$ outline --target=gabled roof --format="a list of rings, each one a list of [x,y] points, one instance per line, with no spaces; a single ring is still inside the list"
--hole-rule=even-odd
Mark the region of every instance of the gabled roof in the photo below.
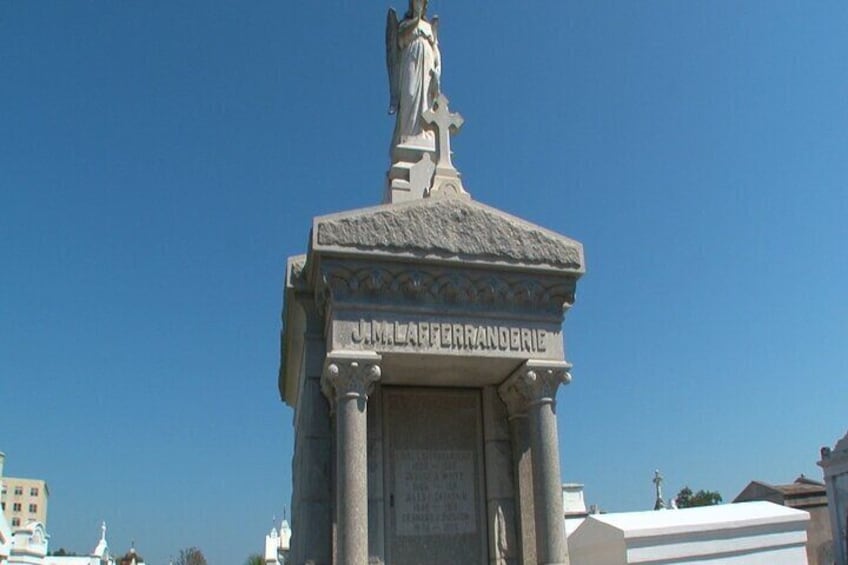
[[[807,497],[826,496],[826,488],[824,483],[810,479],[801,474],[793,483],[786,484],[774,485],[761,481],[752,481],[734,500],[734,502],[739,502],[751,500],[759,498],[764,491],[770,492],[784,499],[792,498]]]
[[[403,257],[465,263],[499,263],[537,270],[566,271],[578,276],[585,272],[583,248],[579,242],[493,208],[466,198],[428,198],[412,201],[378,206],[317,217],[313,223],[311,247],[316,253],[348,256],[365,255],[370,256]]]
[[[802,475],[796,479],[793,483],[780,485],[774,485],[774,488],[778,490],[786,496],[801,496],[826,495],[826,487],[824,483],[809,479]]]

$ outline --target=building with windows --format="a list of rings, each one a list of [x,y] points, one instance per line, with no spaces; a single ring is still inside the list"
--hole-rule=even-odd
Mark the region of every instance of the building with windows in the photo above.
[[[12,537],[12,532],[7,522],[4,514],[0,511],[0,565],[7,563],[11,549]],[[0,484],[2,484],[2,477],[0,477]]]
[[[11,529],[3,511],[0,511],[0,565],[7,563],[11,547],[12,535]],[[5,492],[3,484],[3,467],[5,459],[5,454],[0,451],[0,491]]]
[[[2,494],[3,510],[0,514],[0,565],[144,565],[144,560],[136,551],[134,545],[122,558],[111,555],[106,537],[106,522],[101,524],[101,536],[94,549],[86,555],[69,554],[60,550],[57,554],[51,555],[48,550],[49,537],[45,524],[47,513],[47,501],[49,494],[47,485],[44,480],[3,477],[3,470],[5,455],[0,451],[0,490]]]
[[[3,487],[0,496],[0,505],[11,528],[23,526],[30,522],[36,521],[46,525],[47,517],[47,505],[49,494],[47,483],[43,480],[26,478],[2,477]]]
[[[3,473],[5,458],[5,454],[0,451],[0,507],[11,530],[24,526],[30,522],[39,522],[46,525],[47,515],[47,504],[49,493],[48,486],[44,480],[23,478],[5,477]]]

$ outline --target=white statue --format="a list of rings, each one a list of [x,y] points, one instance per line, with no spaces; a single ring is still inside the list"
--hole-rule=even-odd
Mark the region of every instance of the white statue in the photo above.
[[[387,15],[386,38],[387,61],[390,90],[389,114],[397,114],[391,148],[416,138],[434,139],[433,132],[425,126],[423,115],[425,111],[432,110],[434,103],[440,92],[441,63],[438,42],[438,18],[426,19],[427,0],[409,0],[409,9],[399,23],[395,10],[390,8]]]

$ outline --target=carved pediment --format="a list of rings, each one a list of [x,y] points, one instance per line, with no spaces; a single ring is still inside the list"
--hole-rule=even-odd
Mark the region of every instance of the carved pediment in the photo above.
[[[535,269],[563,271],[580,276],[585,270],[582,244],[576,241],[472,200],[453,198],[434,198],[380,206],[318,217],[313,222],[312,249],[320,254],[365,255],[401,258],[403,257],[489,264],[504,264]]]

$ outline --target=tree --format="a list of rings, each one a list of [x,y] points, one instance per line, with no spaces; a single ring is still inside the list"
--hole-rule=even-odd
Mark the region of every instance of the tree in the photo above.
[[[179,551],[181,552],[173,565],[207,565],[207,561],[201,550],[195,547],[191,547]]]
[[[245,562],[245,565],[265,565],[264,559],[261,555],[257,554],[251,554]]]
[[[722,497],[718,492],[701,490],[695,493],[687,486],[684,486],[676,496],[675,501],[678,508],[686,508],[716,505],[722,503]]]

